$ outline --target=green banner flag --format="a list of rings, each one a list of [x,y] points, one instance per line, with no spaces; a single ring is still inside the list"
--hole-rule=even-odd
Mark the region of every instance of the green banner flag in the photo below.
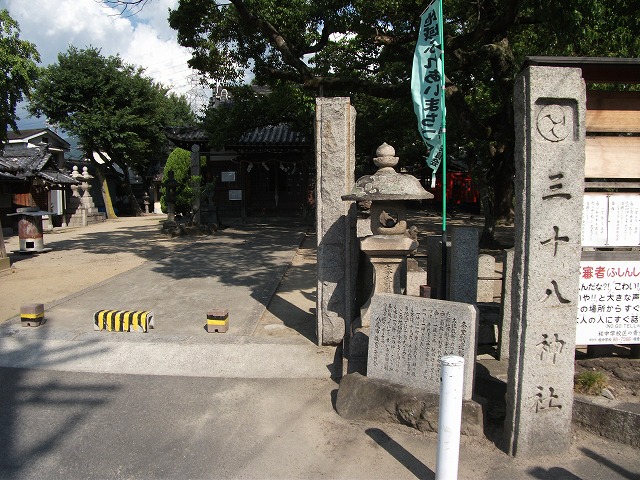
[[[434,172],[438,169],[442,160],[446,114],[444,98],[443,34],[442,29],[442,7],[441,0],[435,0],[422,14],[418,39],[414,54],[411,82],[412,97],[419,130],[424,142],[429,148],[427,164]]]

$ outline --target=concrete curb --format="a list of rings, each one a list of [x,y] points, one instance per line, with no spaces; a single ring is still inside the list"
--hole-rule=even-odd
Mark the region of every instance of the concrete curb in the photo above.
[[[576,426],[606,438],[640,448],[640,405],[620,402],[614,402],[596,397],[592,398],[576,394],[574,399],[573,410],[573,422]]]

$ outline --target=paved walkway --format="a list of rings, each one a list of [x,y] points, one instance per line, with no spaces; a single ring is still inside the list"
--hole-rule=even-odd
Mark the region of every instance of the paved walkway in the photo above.
[[[279,322],[271,315],[271,320],[258,326],[309,228],[259,225],[225,229],[215,235],[199,237],[192,242],[181,246],[164,258],[150,260],[131,270],[46,305],[46,323],[38,328],[22,328],[18,316],[0,326],[0,366],[28,368],[47,368],[66,371],[125,373],[213,377],[288,378],[304,377],[325,378],[333,361],[333,348],[318,348],[308,338],[287,327],[288,335],[279,334]],[[145,334],[93,331],[93,313],[102,309],[153,311],[155,328]],[[228,333],[206,333],[205,328],[207,311],[216,308],[229,309],[230,326]],[[286,322],[308,332],[310,320],[315,321],[308,312],[292,312],[293,305],[289,304],[281,316],[298,316],[298,321],[290,317]]]

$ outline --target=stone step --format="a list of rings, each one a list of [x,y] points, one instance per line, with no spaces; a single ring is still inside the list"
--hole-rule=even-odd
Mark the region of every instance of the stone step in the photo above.
[[[1,338],[0,366],[4,367],[99,373],[236,378],[326,378],[330,376],[335,352],[333,348],[318,347],[312,344],[260,343],[249,340],[244,343],[203,343],[154,341],[153,333],[143,334],[119,332],[97,332],[82,336],[82,340],[28,339],[23,335]],[[114,342],[116,334],[122,340]]]

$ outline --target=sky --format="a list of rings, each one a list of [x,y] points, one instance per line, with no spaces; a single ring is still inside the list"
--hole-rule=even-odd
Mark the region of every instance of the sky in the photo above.
[[[207,93],[196,82],[196,72],[187,66],[190,55],[189,50],[178,45],[175,31],[170,28],[167,20],[169,8],[176,8],[179,0],[151,0],[135,15],[118,15],[119,11],[106,6],[98,0],[0,0],[0,9],[7,9],[11,17],[19,23],[21,39],[34,43],[41,57],[41,67],[56,62],[58,53],[66,51],[70,44],[82,49],[90,46],[101,49],[102,56],[119,55],[127,63],[145,68],[145,74],[179,94],[183,94],[197,105],[204,102]],[[39,128],[44,126],[44,119],[29,118],[22,105],[17,113],[21,119],[18,123],[19,128]]]

